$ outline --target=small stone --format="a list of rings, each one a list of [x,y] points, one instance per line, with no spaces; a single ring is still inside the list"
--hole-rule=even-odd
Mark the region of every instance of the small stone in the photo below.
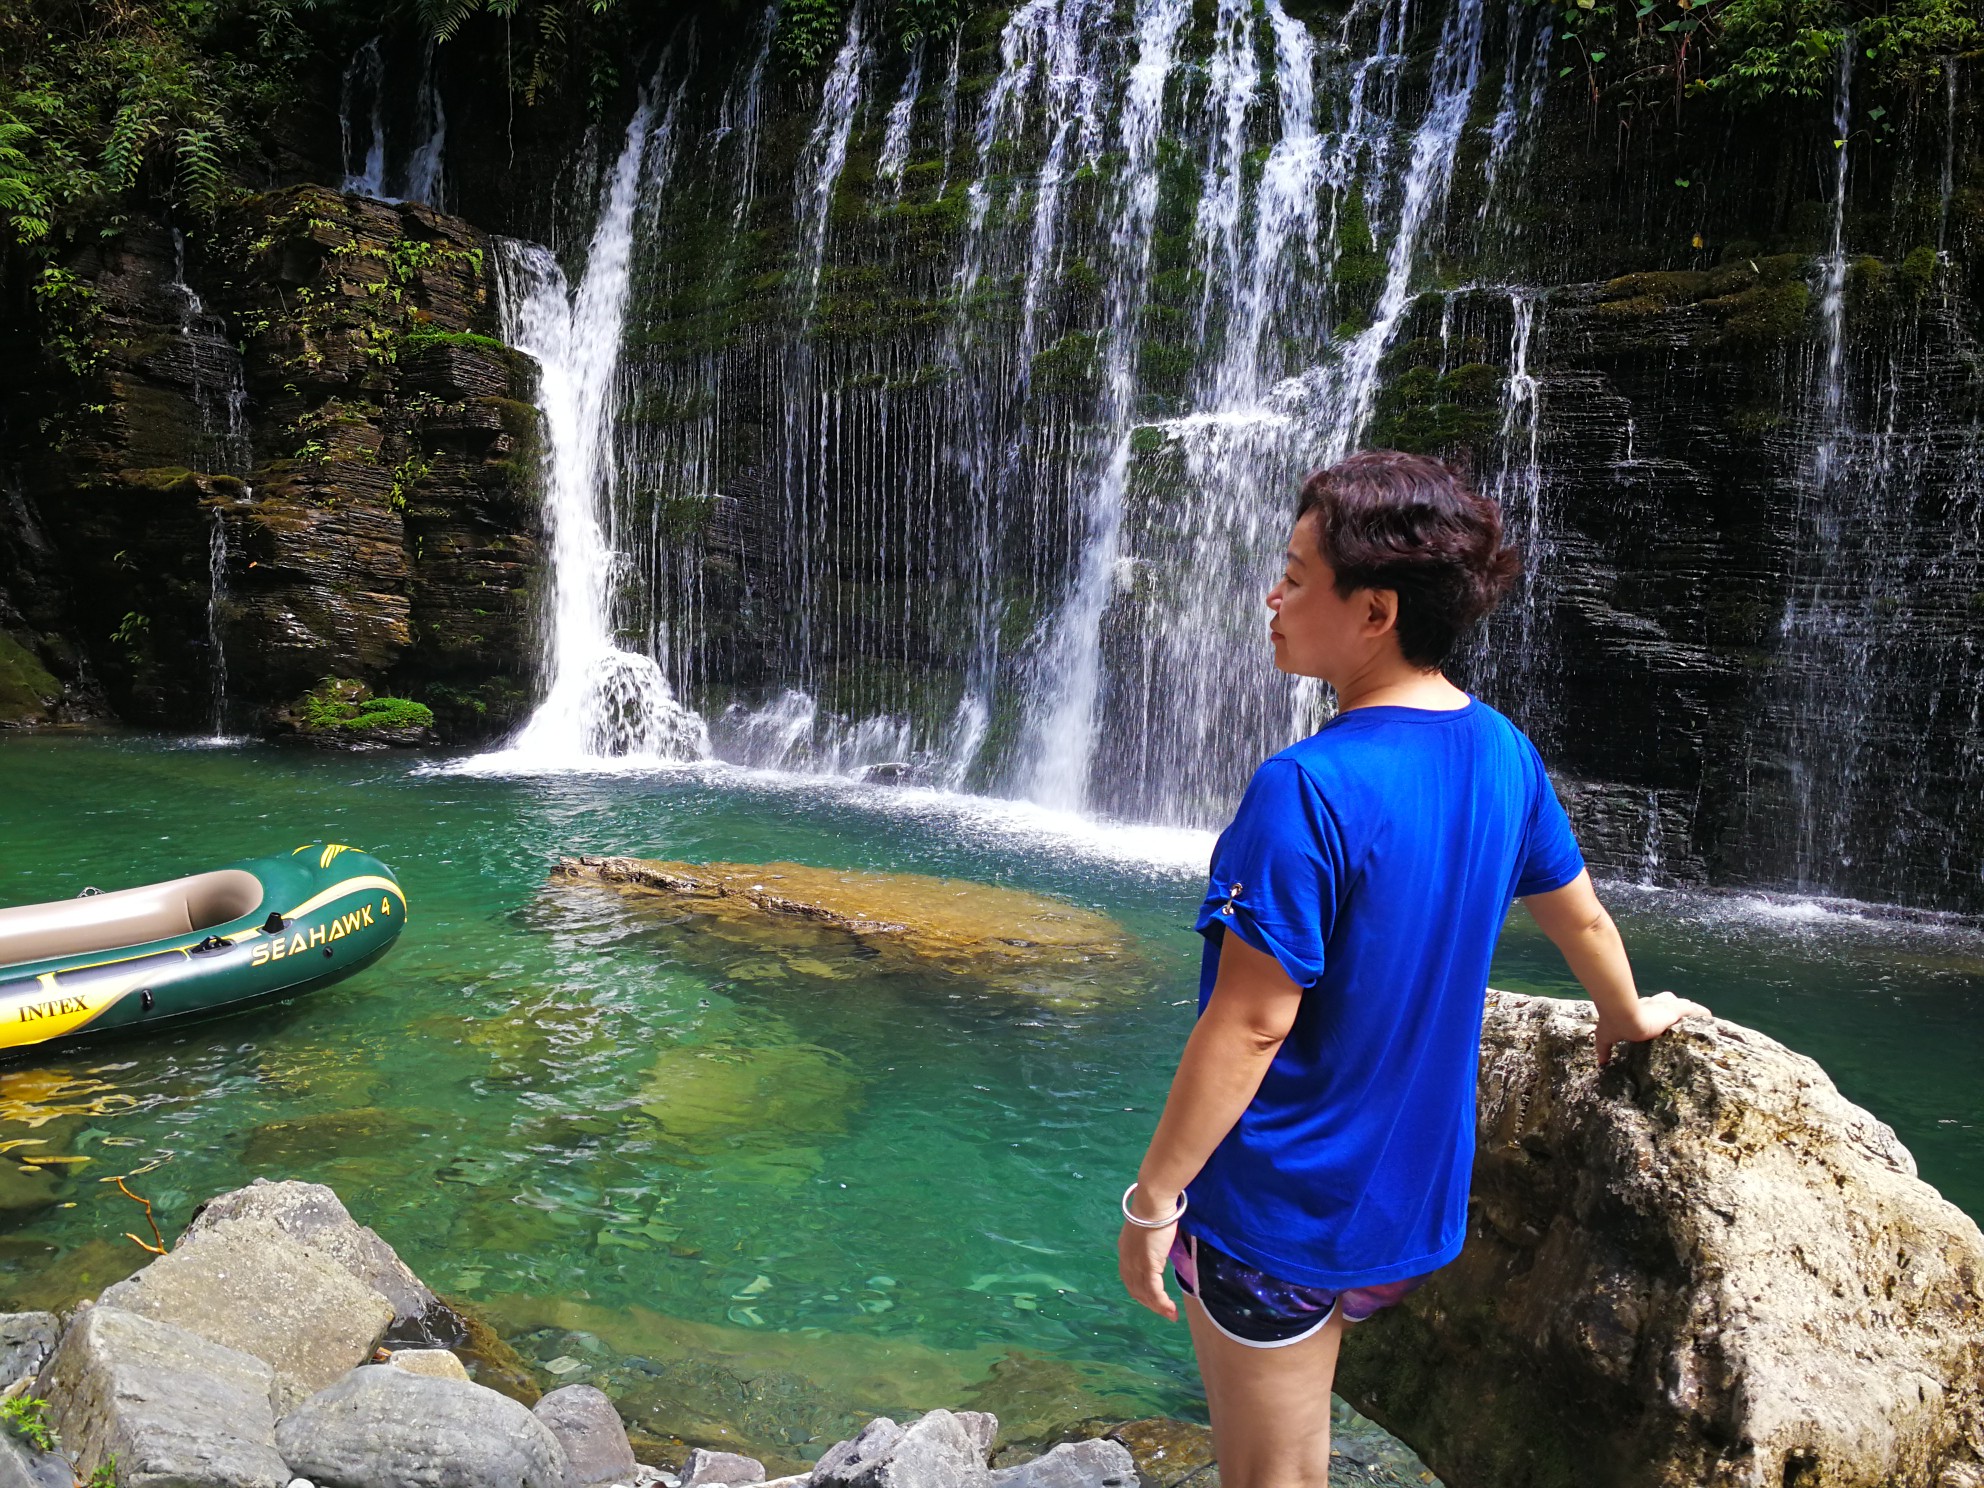
[[[950,1411],[934,1409],[904,1429],[888,1418],[872,1420],[860,1435],[825,1452],[811,1475],[815,1488],[964,1488],[985,1483],[987,1476],[983,1454],[972,1431]]]
[[[991,1473],[988,1488],[1136,1488],[1139,1478],[1131,1454],[1120,1442],[1102,1439],[1061,1444],[1030,1462]]]
[[[547,1393],[535,1404],[534,1413],[557,1438],[566,1455],[574,1484],[630,1481],[640,1472],[624,1425],[610,1398],[590,1385],[569,1385]]]
[[[38,1373],[52,1353],[60,1336],[60,1325],[54,1314],[46,1312],[0,1314],[0,1381],[10,1382]]]
[[[452,1351],[445,1349],[402,1349],[391,1352],[387,1361],[392,1367],[414,1374],[434,1378],[468,1381],[470,1377],[462,1361]]]
[[[315,1488],[315,1485],[309,1479],[301,1477],[296,1477],[291,1480],[286,1488]]]
[[[682,1488],[702,1488],[706,1485],[744,1485],[760,1484],[765,1481],[765,1470],[761,1461],[734,1453],[697,1448],[692,1450],[684,1464],[681,1475]]]
[[[544,1367],[551,1374],[561,1376],[578,1371],[585,1367],[582,1361],[568,1355],[561,1355],[547,1362]]]

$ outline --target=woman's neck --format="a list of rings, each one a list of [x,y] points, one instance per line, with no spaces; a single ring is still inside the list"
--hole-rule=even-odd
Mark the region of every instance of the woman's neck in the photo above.
[[[1456,687],[1437,669],[1428,671],[1414,668],[1401,659],[1394,665],[1375,664],[1335,685],[1340,713],[1368,707],[1397,706],[1437,711],[1455,711],[1468,705],[1469,695]]]

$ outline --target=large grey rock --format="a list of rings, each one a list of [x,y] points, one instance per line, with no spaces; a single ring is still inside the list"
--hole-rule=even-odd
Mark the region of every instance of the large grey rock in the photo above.
[[[988,1476],[978,1439],[978,1423],[968,1426],[948,1410],[933,1410],[905,1428],[883,1416],[869,1422],[858,1436],[823,1453],[811,1475],[815,1488],[962,1488],[985,1483]]]
[[[639,1469],[623,1423],[611,1400],[595,1387],[581,1384],[562,1387],[542,1396],[532,1410],[557,1439],[565,1453],[575,1485],[629,1480]],[[754,1479],[723,1479],[727,1482],[756,1481],[764,1476],[761,1469]],[[686,1467],[683,1476],[685,1484],[690,1480]]]
[[[53,1351],[60,1334],[60,1325],[54,1314],[46,1312],[0,1314],[0,1389],[23,1377],[36,1375]]]
[[[1690,1023],[1597,1069],[1590,1004],[1491,992],[1482,1042],[1479,1124],[1466,1250],[1406,1302],[1348,1330],[1337,1388],[1352,1405],[1413,1446],[1448,1483],[1589,1482],[1620,1488],[1946,1488],[1984,1479],[1984,1239],[1975,1223],[1916,1178],[1913,1161],[1886,1126],[1842,1097],[1816,1063],[1734,1023]]]
[[[999,1424],[997,1417],[990,1412],[966,1410],[953,1413],[956,1419],[965,1430],[982,1458],[990,1456],[998,1434]]]
[[[83,1477],[116,1456],[119,1488],[284,1488],[292,1476],[274,1443],[273,1372],[266,1362],[170,1324],[101,1303],[77,1315],[36,1381],[35,1393],[50,1401],[50,1422]]]
[[[0,1429],[0,1488],[74,1488],[75,1478],[66,1459],[55,1453],[37,1451],[4,1429]]]
[[[478,1384],[415,1375],[386,1366],[358,1368],[282,1417],[275,1440],[294,1471],[322,1488],[568,1488],[568,1465],[564,1451],[548,1427],[520,1403]]]
[[[732,1485],[759,1484],[765,1482],[765,1469],[759,1460],[734,1453],[697,1448],[692,1450],[682,1468],[681,1477],[682,1488],[702,1488],[706,1485]]]
[[[428,1288],[375,1231],[356,1222],[333,1190],[324,1185],[293,1180],[273,1181],[259,1177],[249,1185],[215,1197],[202,1206],[186,1230],[189,1236],[235,1219],[250,1218],[272,1221],[294,1240],[331,1258],[354,1278],[380,1294],[395,1310],[390,1335],[405,1342],[457,1343],[467,1332],[460,1318]]]
[[[394,1314],[390,1303],[319,1252],[301,1245],[268,1219],[242,1218],[188,1232],[174,1250],[102,1293],[101,1302],[179,1326],[266,1361],[275,1371],[279,1409],[320,1390],[372,1355]]]
[[[1136,1488],[1139,1478],[1130,1452],[1120,1443],[1102,1438],[1059,1445],[1031,1462],[995,1471],[990,1475],[989,1488]]]

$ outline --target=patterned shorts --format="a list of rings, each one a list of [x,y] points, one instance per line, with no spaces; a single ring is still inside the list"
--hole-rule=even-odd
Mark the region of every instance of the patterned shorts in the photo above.
[[[1321,1330],[1339,1309],[1346,1322],[1360,1322],[1387,1306],[1394,1305],[1422,1285],[1426,1276],[1340,1291],[1286,1281],[1263,1272],[1180,1230],[1168,1256],[1183,1291],[1197,1297],[1213,1324],[1226,1336],[1249,1347],[1274,1348],[1296,1343]]]

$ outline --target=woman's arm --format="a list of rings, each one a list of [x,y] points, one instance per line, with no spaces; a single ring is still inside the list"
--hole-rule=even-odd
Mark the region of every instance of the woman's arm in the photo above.
[[[1608,1064],[1614,1047],[1621,1042],[1651,1040],[1690,1015],[1710,1016],[1706,1008],[1665,991],[1641,1000],[1618,930],[1596,895],[1587,872],[1581,872],[1573,882],[1556,890],[1523,898],[1522,902],[1539,927],[1557,948],[1598,1009],[1599,1019],[1595,1035],[1599,1065]]]
[[[1221,944],[1218,974],[1210,1000],[1188,1039],[1158,1126],[1140,1168],[1131,1210],[1142,1218],[1159,1218],[1176,1210],[1178,1197],[1247,1108],[1294,1021],[1303,993],[1274,959],[1227,932]],[[1176,1319],[1177,1307],[1164,1289],[1163,1270],[1175,1226],[1146,1230],[1126,1223],[1119,1237],[1119,1271],[1132,1298],[1167,1319]]]

